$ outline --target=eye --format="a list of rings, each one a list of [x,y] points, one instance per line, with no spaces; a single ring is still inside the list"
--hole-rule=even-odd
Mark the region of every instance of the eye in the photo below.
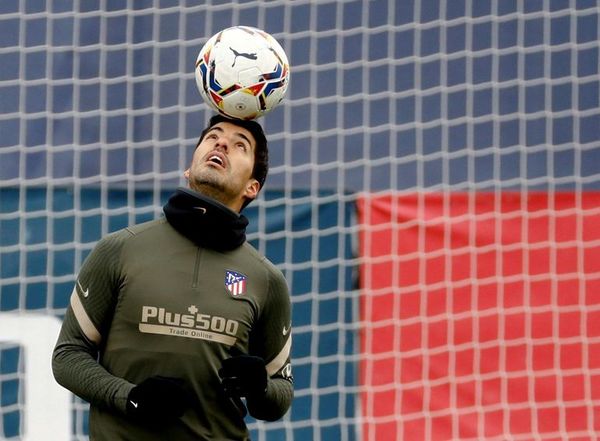
[[[238,142],[236,145],[244,151],[248,150],[247,149],[247,145],[246,144],[242,142]]]

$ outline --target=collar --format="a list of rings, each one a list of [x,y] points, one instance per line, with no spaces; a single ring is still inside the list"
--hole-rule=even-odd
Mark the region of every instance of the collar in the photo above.
[[[167,220],[173,228],[199,246],[220,251],[230,251],[242,245],[246,239],[245,231],[249,220],[244,216],[235,212],[219,202],[213,199],[192,190],[180,187],[169,199],[163,209]]]

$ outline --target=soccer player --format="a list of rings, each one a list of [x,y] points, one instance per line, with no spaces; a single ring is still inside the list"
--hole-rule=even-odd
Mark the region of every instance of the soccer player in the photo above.
[[[257,196],[265,181],[268,169],[267,141],[260,125],[254,121],[231,120],[218,115],[212,118],[200,137],[189,168],[183,173],[190,187],[177,189],[164,207],[165,217],[113,233],[100,240],[80,269],[53,356],[53,373],[59,383],[91,404],[89,429],[91,440],[247,440],[249,435],[244,419],[246,412],[258,419],[272,421],[281,418],[291,406],[293,390],[290,360],[291,338],[291,317],[289,292],[282,273],[246,241],[245,231],[248,220],[239,212]]]

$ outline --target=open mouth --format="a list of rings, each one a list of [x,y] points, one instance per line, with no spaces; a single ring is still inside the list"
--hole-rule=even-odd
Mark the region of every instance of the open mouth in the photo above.
[[[217,154],[212,154],[208,156],[207,161],[208,162],[219,165],[220,167],[224,167],[225,166],[225,162],[223,157],[221,155]]]

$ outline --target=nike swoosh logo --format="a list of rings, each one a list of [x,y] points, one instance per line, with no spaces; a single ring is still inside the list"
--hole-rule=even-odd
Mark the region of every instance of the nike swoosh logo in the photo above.
[[[133,408],[138,408],[138,403],[134,402],[135,401],[130,400],[130,403],[135,407]]]
[[[77,284],[84,298],[87,298],[89,294],[89,286],[87,290],[84,290],[82,286],[78,280],[77,279]]]
[[[290,326],[286,328],[284,325],[283,330],[283,334],[284,336],[288,334],[291,329],[291,324]]]
[[[207,210],[205,209],[207,208],[201,207],[193,207],[193,208],[202,212],[202,214],[205,214]]]

